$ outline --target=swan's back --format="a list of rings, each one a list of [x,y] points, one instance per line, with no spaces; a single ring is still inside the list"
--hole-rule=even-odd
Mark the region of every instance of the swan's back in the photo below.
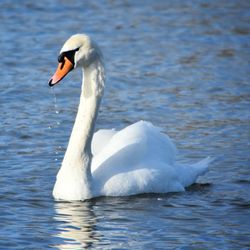
[[[171,164],[174,162],[176,153],[176,148],[167,135],[161,133],[160,129],[154,126],[149,122],[139,121],[117,132],[113,130],[109,130],[109,133],[107,130],[99,131],[96,133],[99,138],[96,138],[92,147],[94,152],[98,151],[98,154],[94,154],[92,169],[93,173],[99,166],[112,157],[118,153],[124,157],[127,155],[128,159],[124,160],[120,163],[125,162],[129,165],[137,159],[142,163],[144,163],[153,158],[156,163],[159,161],[163,161],[166,163]],[[109,138],[106,140],[107,144],[103,146],[103,140],[101,141],[98,140],[102,145],[100,151],[95,148],[98,144],[96,139],[101,139],[105,138],[105,136]],[[124,153],[131,150],[133,154],[129,155]]]
[[[124,129],[113,134],[106,146],[102,148],[102,151],[93,158],[92,167],[92,172],[94,181],[94,185],[98,191],[103,195],[117,196],[151,192],[158,193],[184,191],[186,184],[190,185],[196,180],[198,176],[206,171],[208,162],[204,162],[204,164],[199,164],[187,166],[183,166],[175,162],[176,149],[169,137],[161,133],[160,129],[147,122],[141,121],[127,127]]]

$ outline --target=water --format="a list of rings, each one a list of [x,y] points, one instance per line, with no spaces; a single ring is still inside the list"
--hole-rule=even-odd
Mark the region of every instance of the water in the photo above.
[[[80,249],[85,248],[98,249],[249,249],[250,244],[249,205],[250,180],[249,175],[249,102],[250,14],[248,1],[129,1],[49,1],[12,1],[2,0],[0,4],[0,45],[1,49],[0,106],[1,131],[0,136],[0,249]],[[209,155],[216,158],[210,172],[184,193],[113,198],[100,198],[85,202],[55,202],[51,195],[55,177],[63,157],[76,112],[80,90],[81,72],[73,72],[52,91],[46,85],[57,65],[57,55],[64,41],[73,33],[88,33],[98,41],[105,55],[107,71],[107,87],[98,120],[97,128],[121,128],[140,119],[149,120],[161,127],[174,141],[179,149],[179,160],[192,162]]]

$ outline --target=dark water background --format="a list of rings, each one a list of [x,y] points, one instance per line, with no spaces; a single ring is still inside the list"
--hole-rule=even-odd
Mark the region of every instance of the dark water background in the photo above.
[[[0,138],[0,249],[82,249],[86,247],[94,249],[250,249],[250,221],[249,202],[250,180],[249,175],[250,103],[249,68],[250,54],[250,1],[239,0],[183,1],[164,0],[152,1],[76,1],[56,0],[30,1],[1,0],[0,5],[0,119],[1,123]],[[209,155],[217,158],[209,173],[200,179],[198,184],[191,187],[185,193],[114,198],[100,198],[85,202],[55,202],[51,196],[56,174],[63,156],[76,112],[80,90],[81,72],[74,72],[52,91],[46,84],[56,67],[58,52],[66,39],[74,33],[88,33],[99,43],[105,56],[107,71],[107,87],[98,120],[97,128],[121,128],[140,119],[148,120],[161,127],[174,141],[179,149],[180,160],[192,162]]]

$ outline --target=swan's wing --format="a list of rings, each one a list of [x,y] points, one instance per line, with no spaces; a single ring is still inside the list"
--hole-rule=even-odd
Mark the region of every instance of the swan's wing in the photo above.
[[[175,147],[169,138],[165,134],[161,133],[160,129],[154,126],[148,122],[140,121],[129,126],[117,132],[113,131],[112,137],[109,137],[109,143],[103,146],[103,141],[99,141],[97,136],[95,144],[99,143],[102,150],[97,154],[93,158],[91,170],[93,172],[106,161],[111,163],[112,167],[119,168],[116,164],[112,163],[111,159],[116,158],[118,154],[120,159],[120,165],[126,165],[130,168],[135,165],[135,158],[137,163],[141,165],[149,159],[152,163],[152,159],[156,162],[155,166],[151,166],[151,168],[157,167],[157,162],[161,161],[170,164],[172,164],[175,159],[176,151]],[[126,148],[132,150],[131,154],[128,154]],[[101,139],[101,135],[99,138]]]
[[[168,137],[161,133],[160,129],[147,122],[142,121],[131,125],[113,135],[109,143],[101,152],[93,158],[91,169],[96,187],[101,190],[102,195],[109,195],[113,196],[128,195],[146,192],[160,192],[183,191],[184,187],[180,183],[173,164],[176,150],[174,146]]]
[[[115,129],[100,129],[102,130],[98,130],[93,136],[92,142],[91,145],[91,149],[93,156],[100,154],[100,153],[108,144],[111,139],[117,132]]]
[[[193,183],[197,177],[205,172],[207,168],[208,160],[195,165],[181,166],[175,162],[176,149],[168,136],[162,133],[159,128],[155,127],[150,123],[141,121],[131,125],[121,130],[114,134],[107,145],[103,147],[101,152],[92,159],[91,169],[96,188],[103,195],[108,195],[115,196],[136,194],[146,192],[154,192],[158,193],[165,192],[169,192],[184,191],[184,187]]]

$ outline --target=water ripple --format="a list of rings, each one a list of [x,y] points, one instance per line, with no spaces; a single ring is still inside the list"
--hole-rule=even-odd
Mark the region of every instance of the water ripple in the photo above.
[[[1,41],[0,117],[2,124],[0,134],[0,249],[7,249],[146,249],[248,249],[250,243],[249,228],[250,181],[249,170],[249,114],[250,94],[249,80],[250,32],[248,26],[250,19],[248,2],[241,0],[236,2],[232,1],[135,1],[74,1],[5,1],[0,1]],[[53,200],[51,193],[67,144],[79,100],[81,74],[72,74],[57,88],[51,91],[47,88],[47,81],[55,68],[57,54],[62,43],[69,35],[82,32],[90,34],[99,42],[107,62],[107,87],[98,119],[97,128],[121,128],[140,119],[149,120],[161,128],[175,141],[183,158],[191,162],[210,154],[216,158],[209,173],[183,193],[158,195],[154,194],[114,198],[104,197],[85,202],[57,202]]]

